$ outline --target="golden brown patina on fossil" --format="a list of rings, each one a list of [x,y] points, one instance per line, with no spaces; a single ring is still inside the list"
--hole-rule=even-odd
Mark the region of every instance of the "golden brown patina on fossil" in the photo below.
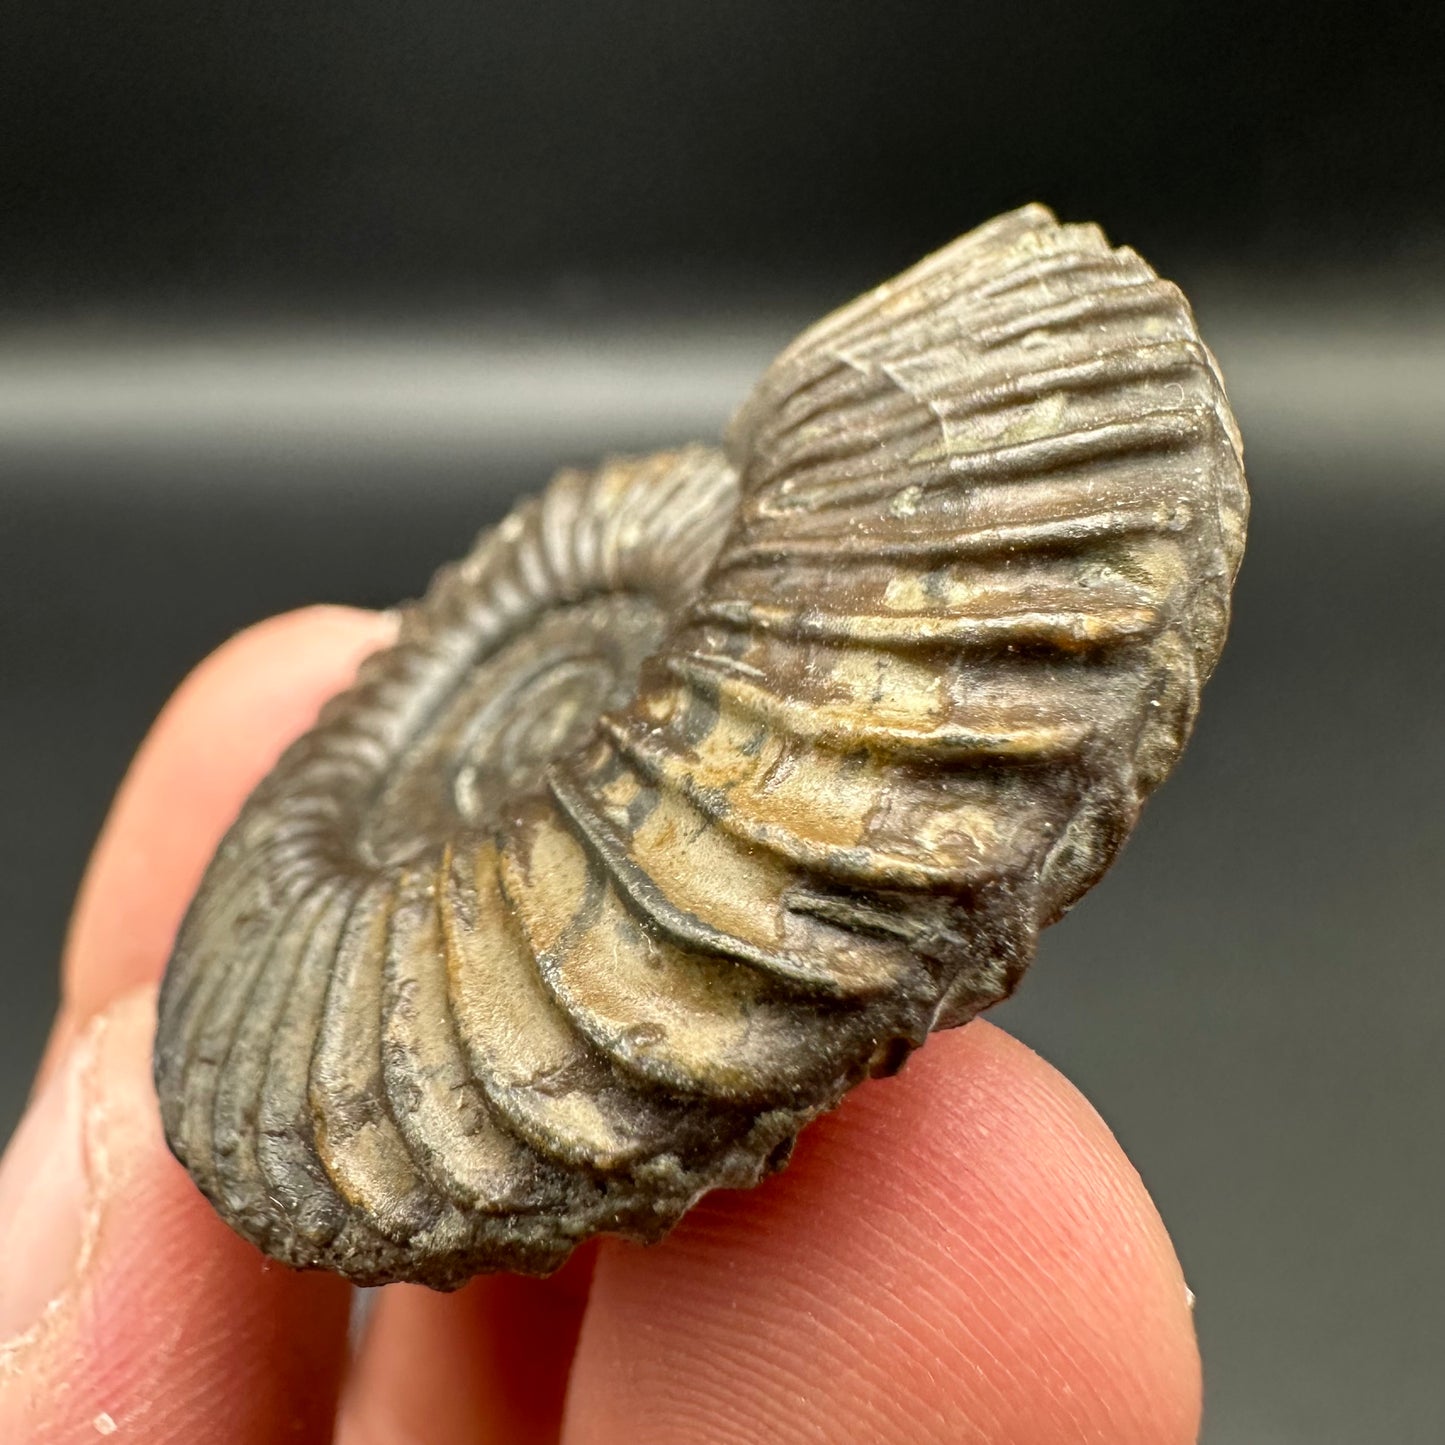
[[[1247,511],[1238,439],[1217,373],[1182,296],[1129,251],[1033,206],[991,222],[810,329],[772,365],[734,423],[725,453],[702,447],[565,474],[491,533],[406,613],[398,645],[374,657],[253,795],[219,850],[179,937],[163,993],[155,1072],[170,1144],[229,1223],[277,1258],[374,1282],[405,1278],[448,1287],[483,1269],[547,1272],[596,1231],[655,1240],[708,1188],[749,1185],[783,1162],[797,1131],[867,1074],[892,1070],[932,1029],[962,1023],[1013,989],[1044,927],[1098,878],[1182,747],[1222,641]]]

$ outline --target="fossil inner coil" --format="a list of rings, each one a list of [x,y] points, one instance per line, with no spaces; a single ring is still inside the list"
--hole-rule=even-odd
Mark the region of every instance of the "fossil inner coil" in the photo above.
[[[1091,226],[1065,226],[1031,206],[980,228],[804,333],[769,369],[734,423],[725,452],[700,446],[566,474],[488,534],[405,615],[398,644],[373,658],[255,792],[218,851],[179,936],[162,995],[155,1073],[169,1143],[232,1227],[278,1258],[371,1283],[404,1278],[448,1288],[487,1268],[546,1273],[592,1233],[655,1240],[707,1189],[751,1185],[784,1162],[798,1129],[869,1074],[892,1071],[933,1029],[963,1022],[1014,988],[1037,938],[1103,871],[1185,741],[1224,634],[1247,508],[1237,436],[1217,373],[1181,294]]]
[[[667,628],[661,600],[636,593],[603,593],[542,610],[524,631],[454,678],[454,686],[436,708],[358,821],[357,850],[377,867],[403,863],[427,842],[443,842],[461,826],[481,830],[496,827],[512,800],[541,790],[547,764],[578,749],[595,730],[599,716],[622,709],[634,693],[642,661],[659,648]]]

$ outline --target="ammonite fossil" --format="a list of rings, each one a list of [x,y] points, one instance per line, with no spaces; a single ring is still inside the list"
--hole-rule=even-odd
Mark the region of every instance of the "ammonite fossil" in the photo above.
[[[1130,251],[1034,205],[988,223],[811,328],[770,367],[732,425],[725,452],[699,447],[562,474],[438,577],[391,648],[374,656],[251,797],[219,849],[181,931],[162,994],[155,1073],[170,1145],[230,1225],[276,1258],[370,1283],[407,1279],[450,1288],[480,1270],[548,1271],[597,1231],[654,1241],[707,1189],[750,1185],[785,1162],[797,1131],[865,1077],[895,1071],[932,1030],[962,1023],[1012,991],[1045,927],[1098,879],[1182,747],[1223,640],[1247,511],[1239,440],[1216,368],[1182,295]]]

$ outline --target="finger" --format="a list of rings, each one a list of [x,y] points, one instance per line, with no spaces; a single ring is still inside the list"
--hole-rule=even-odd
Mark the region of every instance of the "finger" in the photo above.
[[[719,1194],[695,1210],[669,1239],[652,1250],[609,1244],[600,1253],[571,1382],[564,1439],[589,1445],[713,1445],[740,1440],[794,1442],[1062,1445],[1097,1439],[1115,1445],[1183,1445],[1196,1439],[1199,1413],[1198,1359],[1184,1283],[1165,1231],[1137,1175],[1098,1116],[1061,1076],[1002,1031],[978,1023],[932,1040],[897,1079],[870,1083],[805,1133],[790,1169],[752,1194]]]
[[[164,708],[122,782],[82,883],[67,943],[63,973],[63,1009],[81,1022],[122,992],[159,976],[186,905],[217,843],[249,793],[287,745],[313,722],[323,701],[350,683],[361,658],[392,639],[395,622],[384,615],[336,607],[314,607],[269,619],[234,637],[194,669]]]
[[[214,849],[246,797],[290,741],[311,725],[323,701],[349,684],[362,657],[391,640],[396,626],[388,616],[346,608],[318,606],[268,619],[238,634],[198,665],[165,706],[136,755],[116,795],[81,884],[62,962],[61,1009],[38,1076],[43,1085],[54,1060],[90,1017],[123,992],[160,975],[187,904]]]
[[[346,1390],[337,1445],[379,1445],[400,1440],[426,1440],[429,1445],[554,1445],[559,1437],[566,1383],[585,1306],[594,1250],[580,1250],[557,1274],[543,1281],[503,1275],[482,1277],[454,1295],[441,1295],[419,1287],[400,1286],[382,1290]]]
[[[0,1171],[0,1235],[6,1251],[0,1278],[0,1440],[51,1445],[109,1436],[156,1445],[263,1445],[328,1441],[344,1353],[348,1294],[340,1281],[273,1268],[218,1220],[168,1154],[161,1137],[149,1075],[155,989],[142,987],[109,1006],[73,1040],[32,1105]]]
[[[51,1067],[0,1169],[0,1238],[6,1246],[0,1309],[0,1438],[44,1444],[129,1430],[133,1439],[238,1442],[328,1439],[344,1347],[348,1291],[340,1281],[279,1270],[223,1227],[163,1147],[150,1077],[153,988],[127,989],[160,973],[182,911],[208,856],[249,788],[288,742],[311,721],[324,697],[348,681],[360,656],[388,639],[388,620],[335,609],[315,609],[261,625],[236,639],[202,664],[168,705],[130,770],[93,856],[67,950],[62,1017],[49,1055]]]

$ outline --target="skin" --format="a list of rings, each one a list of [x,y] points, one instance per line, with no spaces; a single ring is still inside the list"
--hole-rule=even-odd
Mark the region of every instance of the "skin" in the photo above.
[[[116,1434],[152,1445],[339,1440],[343,1444],[669,1445],[986,1442],[995,1445],[1185,1445],[1198,1437],[1201,1378],[1187,1291],[1169,1239],[1140,1179],[1097,1114],[1065,1079],[1021,1044],[983,1021],[935,1038],[896,1079],[872,1081],[804,1134],[791,1167],[755,1191],[710,1196],[660,1245],[645,1249],[604,1240],[545,1282],[490,1276],[449,1297],[402,1285],[379,1292],[360,1348],[348,1350],[348,1290],[341,1281],[273,1266],[220,1223],[163,1146],[149,1079],[155,988],[183,909],[217,840],[249,789],[393,626],[384,616],[326,607],[275,618],[234,638],[196,670],[165,708],[123,783],[82,885],[65,953],[62,1008],[41,1075],[83,1079],[73,1137],[41,1146],[80,1149],[89,1199],[78,1258],[38,1321],[0,1344],[0,1440],[49,1445]],[[21,1249],[64,1258],[63,1209],[52,1223],[31,1217]]]

